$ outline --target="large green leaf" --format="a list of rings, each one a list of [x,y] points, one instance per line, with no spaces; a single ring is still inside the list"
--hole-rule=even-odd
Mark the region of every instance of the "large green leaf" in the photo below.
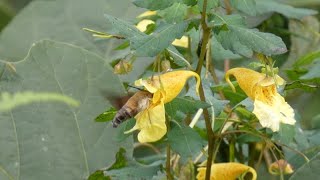
[[[179,1],[177,0],[161,0],[163,1],[155,0],[134,0],[133,3],[134,4],[139,7],[145,8],[151,10],[155,10],[164,9],[171,6],[175,1]]]
[[[204,142],[203,140],[197,132],[188,126],[182,125],[180,126],[176,126],[171,129],[168,133],[168,141],[173,150],[180,155],[183,161],[187,161],[186,160],[195,156],[199,154],[204,146]]]
[[[81,0],[66,0],[62,1],[33,1],[20,12],[15,18],[3,31],[0,37],[0,58],[10,61],[17,61],[25,57],[30,47],[33,43],[42,39],[49,39],[71,43],[101,55],[105,55],[110,61],[120,54],[110,51],[117,46],[114,41],[103,41],[95,39],[91,36],[91,34],[82,30],[85,27],[105,32],[111,29],[112,24],[106,24],[103,15],[106,13],[111,14],[117,17],[128,18],[133,18],[142,10],[138,10],[128,1],[123,1],[123,2],[112,0],[113,1],[97,0],[93,1]]]
[[[131,48],[134,49],[134,53],[138,56],[144,56],[151,57],[155,56],[170,45],[174,40],[174,39],[179,38],[183,35],[185,30],[187,27],[188,23],[186,22],[180,22],[182,23],[174,24],[165,24],[160,26],[152,35],[142,36],[137,36],[130,38],[131,44]]]
[[[259,32],[258,30],[246,28],[243,23],[239,23],[241,18],[236,15],[220,15],[216,14],[212,20],[214,24],[218,24],[220,26],[224,26],[220,24],[224,24],[227,26],[227,30],[223,31],[222,30],[217,34],[217,39],[222,45],[226,49],[228,49],[235,53],[250,57],[252,56],[253,51],[265,54],[266,55],[281,54],[287,52],[286,46],[280,37],[270,33]]]
[[[211,40],[211,53],[214,60],[218,60],[233,59],[239,59],[241,56],[238,55],[233,53],[232,51],[224,49],[220,42],[217,40],[215,36],[213,36]]]
[[[256,1],[254,0],[231,0],[230,2],[232,6],[233,7],[234,7],[240,11],[241,11],[249,15],[254,16],[255,16],[257,12],[256,9]]]
[[[89,33],[81,29],[88,28],[104,32],[109,32],[112,28],[113,24],[107,23],[103,15],[107,13],[120,18],[133,20],[142,10],[137,8],[129,1],[122,1],[112,0],[108,1],[102,0],[89,1],[85,0],[66,0],[62,1],[32,1],[19,13],[3,31],[0,35],[0,59],[11,61],[17,61],[25,57],[30,47],[33,43],[43,39],[47,39],[65,42],[79,46],[105,57],[105,61],[109,62],[127,56],[128,50],[120,51],[112,50],[122,43],[122,40],[99,39],[94,37]],[[140,76],[145,68],[149,66],[151,62],[149,58],[138,58],[133,64],[133,71],[126,75],[120,77],[123,81],[132,82]]]
[[[129,166],[119,169],[114,169],[109,171],[105,171],[105,173],[106,175],[116,179],[150,179],[155,175],[156,175],[159,170],[160,172],[162,161],[157,161],[149,165],[145,165],[132,161],[134,162],[130,162]]]
[[[182,3],[174,3],[173,5],[163,10],[161,10],[157,13],[161,16],[169,23],[178,23],[182,21],[183,21],[187,14],[187,12],[188,6]]]
[[[274,0],[256,0],[256,5],[258,14],[261,14],[269,12],[276,12],[282,14],[287,17],[290,18],[300,19],[306,16],[314,15],[317,14],[317,11],[309,9],[299,8],[295,8],[289,5],[283,4],[278,2]]]
[[[172,117],[174,117],[178,111],[180,111],[186,113],[194,113],[200,108],[207,108],[211,106],[211,105],[205,102],[197,100],[195,100],[189,97],[177,97],[172,101],[166,104],[165,103],[166,113],[167,113]]]
[[[159,37],[155,37],[154,35],[149,35],[149,36],[141,32],[134,26],[128,22],[117,18],[110,15],[105,14],[106,19],[107,18],[108,22],[112,24],[112,31],[117,34],[123,36],[131,41],[138,41],[138,43],[143,43],[139,45],[141,45],[153,43],[158,43],[157,40],[159,40]],[[181,66],[185,66],[189,65],[182,55],[179,52],[173,45],[169,45],[168,50],[173,57],[175,62],[176,63]],[[154,47],[148,47],[145,49],[141,48],[141,46],[140,46],[137,54],[135,55],[141,55],[150,54],[147,52],[150,48],[154,49],[153,52],[155,51],[159,51],[160,53],[159,49],[155,49]],[[169,41],[163,42],[163,40],[162,40],[162,44],[156,44],[162,46],[172,41]],[[173,36],[172,35],[171,33],[167,31],[167,32],[160,32],[160,33],[164,33],[165,36],[166,34],[167,33],[171,34],[169,36]],[[164,40],[168,40],[168,36]],[[148,42],[144,40],[152,40]],[[158,32],[159,35],[159,31],[160,30],[156,31]],[[173,26],[175,25],[171,25],[171,27]],[[135,43],[137,42],[132,42]]]
[[[295,131],[295,126],[287,124],[281,123],[280,124],[280,128],[278,133],[273,135],[275,136],[273,137],[276,141],[280,141],[283,144],[290,144],[293,140],[296,132]]]
[[[319,153],[313,157],[310,161],[302,166],[298,169],[296,171],[290,178],[290,180],[294,180],[309,179],[319,179],[320,165],[320,153]]]
[[[11,64],[15,66],[16,72],[5,69],[1,77],[1,91],[16,92],[29,90],[33,92],[46,92],[59,93],[80,101],[80,106],[76,108],[56,102],[36,103],[18,107],[9,112],[0,113],[0,179],[83,179],[96,170],[111,164],[114,160],[114,155],[121,146],[132,152],[132,140],[128,139],[121,144],[116,141],[117,129],[112,128],[110,124],[95,123],[94,118],[106,108],[111,106],[101,95],[101,91],[107,90],[117,95],[124,93],[122,84],[102,58],[82,48],[67,44],[47,40],[35,43],[25,59]]]

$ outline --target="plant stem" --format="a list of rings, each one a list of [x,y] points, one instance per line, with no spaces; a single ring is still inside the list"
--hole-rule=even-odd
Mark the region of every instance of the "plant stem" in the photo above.
[[[173,177],[171,173],[171,150],[169,142],[167,142],[166,153],[166,175],[168,180],[173,180]],[[170,121],[168,116],[166,116],[166,123],[167,129],[169,132],[170,128]]]
[[[202,69],[205,58],[207,45],[209,41],[211,32],[211,30],[207,25],[206,20],[207,0],[204,0],[203,5],[203,10],[201,14],[201,25],[203,32],[202,37],[202,41],[201,50],[198,63],[197,65],[196,72],[200,77],[201,75],[201,69]],[[212,161],[213,149],[213,144],[214,146],[213,139],[214,135],[211,127],[211,123],[209,113],[207,109],[204,109],[203,114],[205,121],[208,139],[208,155],[206,169],[206,174],[205,179],[208,180],[210,179]],[[199,90],[200,100],[205,102],[205,97],[202,82],[200,82],[200,86]]]
[[[166,153],[166,175],[168,180],[173,180],[173,178],[171,172],[171,168],[170,159],[171,161],[170,155],[171,151],[170,153],[171,149],[170,151],[170,146],[171,145],[167,144]]]

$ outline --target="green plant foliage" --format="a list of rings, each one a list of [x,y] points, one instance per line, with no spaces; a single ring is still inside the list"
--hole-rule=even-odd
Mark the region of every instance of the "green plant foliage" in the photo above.
[[[159,11],[159,13],[158,14],[163,17],[166,21],[166,22],[171,23],[178,23],[184,20],[187,14],[187,12],[188,6],[184,4],[180,3],[174,3],[173,5],[163,10]]]
[[[124,93],[122,85],[109,66],[105,64],[102,58],[82,48],[63,43],[46,40],[34,45],[25,59],[14,64],[16,72],[5,70],[1,77],[1,92],[17,92],[22,91],[58,93],[76,99],[80,102],[80,107],[69,106],[62,103],[34,103],[19,107],[7,112],[0,113],[0,138],[0,164],[2,164],[1,179],[74,179],[83,179],[91,173],[113,161],[114,155],[119,149],[115,144],[116,130],[109,126],[102,125],[93,121],[97,114],[105,109],[105,105],[110,106],[100,94],[102,89],[117,93]],[[132,151],[132,142],[128,139],[120,144],[126,148],[128,152]]]
[[[107,122],[113,120],[114,116],[116,115],[117,111],[115,108],[112,107],[110,108],[96,117],[95,120],[97,122]]]
[[[199,151],[200,153],[203,147],[204,149],[204,142],[200,136],[193,129],[188,126],[182,125],[178,126],[178,125],[172,128],[169,132],[167,136],[168,136],[168,141],[171,147],[174,151],[180,155],[183,160],[183,162],[186,162],[189,158],[193,158],[194,156],[198,155]]]
[[[297,89],[301,89],[308,92],[313,92],[319,88],[317,85],[307,84],[301,81],[302,80],[296,80],[298,81],[294,81],[290,83],[286,84],[285,89],[286,90]]]
[[[209,0],[211,1],[207,1],[207,11],[209,11],[214,8],[216,8],[219,4],[219,0]],[[198,4],[197,2],[198,7],[201,12],[203,11],[203,2],[205,1],[201,0],[198,0]]]
[[[0,0],[0,28],[4,27],[0,35],[0,131],[0,179],[82,179],[97,180],[120,179],[195,179],[200,167],[206,164],[225,162],[239,162],[255,168],[259,178],[270,179],[271,175],[266,170],[268,164],[280,158],[288,161],[295,169],[291,179],[316,179],[319,175],[319,149],[320,139],[318,106],[320,78],[319,16],[314,16],[320,7],[319,2],[312,5],[313,10],[304,8],[310,1],[301,6],[291,6],[298,1],[258,0],[156,0],[111,1],[97,0],[32,1],[13,18],[10,24],[4,26],[12,16]],[[113,128],[111,121],[117,112],[103,96],[102,91],[108,97],[120,97],[142,76],[145,89],[153,95],[148,99],[138,99],[131,110],[140,114],[120,124],[118,128]],[[274,132],[261,123],[260,116],[252,111],[259,108],[257,101],[265,105],[262,111],[271,118],[280,114],[272,106],[287,107],[288,112],[283,108],[284,115],[292,116],[292,109],[297,122],[293,125],[280,124],[280,131]],[[236,92],[226,82],[225,76],[228,70],[235,67],[247,67],[274,77],[267,67],[276,69],[276,73],[286,81],[285,87],[279,87],[263,75],[247,73],[251,70],[230,71]],[[121,60],[129,63],[133,70],[125,75],[115,75],[113,66]],[[196,87],[196,78],[185,77],[180,71],[171,74],[170,78],[161,75],[175,70],[184,70],[191,74],[197,73],[200,77],[200,87]],[[186,47],[174,46],[172,42],[182,37],[187,38]],[[276,90],[292,108],[285,106],[277,106],[284,100],[275,95]],[[157,135],[161,136],[159,141],[143,142],[141,136],[148,140]],[[153,20],[152,24],[146,25],[141,33],[142,20]],[[165,97],[178,94],[170,103]],[[159,88],[153,77],[160,75]],[[165,107],[165,116],[161,116],[163,102]],[[134,127],[135,132],[125,133]],[[169,69],[162,68],[163,61]],[[284,179],[288,176],[280,175],[279,179]]]
[[[287,17],[290,18],[300,19],[306,16],[313,15],[317,14],[317,11],[309,9],[299,8],[295,8],[289,5],[284,4],[277,2],[279,1],[271,0],[266,1],[264,0],[256,0],[256,5],[258,14],[261,14],[269,12],[276,12],[282,14]]]
[[[103,170],[98,170],[92,174],[88,177],[88,180],[111,180],[111,178],[109,177],[104,176],[104,174]]]
[[[280,123],[280,129],[278,133],[276,134],[275,134],[274,138],[277,142],[278,141],[283,144],[288,144],[292,142],[296,132],[294,131],[296,131],[295,126],[286,124]]]
[[[73,106],[79,106],[79,102],[69,97],[60,94],[52,93],[44,93],[24,92],[18,93],[11,95],[10,93],[4,92],[3,92],[0,97],[0,111],[9,111],[18,106],[23,105],[29,104],[35,102],[42,102],[59,101],[67,104]]]
[[[212,40],[211,45],[212,43],[211,49],[212,47],[211,54],[212,52],[212,57],[217,60],[221,60],[221,61],[225,59],[239,59],[241,56],[238,55],[233,53],[232,51],[224,49],[220,42],[215,38],[217,37],[213,37]]]
[[[230,2],[232,6],[236,8],[238,10],[249,15],[254,16],[257,14],[256,7],[256,0],[231,0]]]
[[[118,17],[123,17],[125,14],[128,18],[132,16],[132,12],[127,13],[123,13],[123,11],[128,11],[133,5],[129,2],[112,1],[108,2],[101,0],[96,0],[94,2],[83,0],[78,0],[74,6],[74,0],[66,0],[64,1],[56,1],[48,3],[47,1],[34,1],[21,11],[14,21],[7,26],[0,35],[0,50],[1,58],[10,61],[17,61],[23,59],[26,55],[32,44],[42,39],[50,39],[69,43],[80,46],[94,53],[101,55],[106,55],[110,61],[114,55],[109,53],[105,54],[114,48],[113,42],[107,42],[104,44],[99,41],[94,40],[89,33],[83,31],[82,28],[87,27],[91,29],[97,29],[105,31],[112,29],[112,24],[106,24],[103,14],[107,12]],[[124,9],[119,11],[119,10],[113,7],[120,6]],[[86,13],[82,13],[84,9],[86,9]],[[29,21],[31,17],[33,21]]]
[[[132,162],[129,166],[119,169],[109,170],[111,171],[105,171],[105,173],[106,175],[111,177],[111,179],[115,178],[120,179],[138,179],[145,178],[149,179],[153,177],[161,169],[160,167],[161,161],[157,161],[152,164],[148,165],[143,165],[136,162]]]
[[[176,1],[178,0],[166,0],[162,1],[154,0],[134,0],[133,3],[135,5],[138,7],[145,8],[151,10],[157,10],[164,9],[169,7]]]
[[[319,173],[318,175],[320,169],[319,163],[320,165],[320,153],[319,153],[313,157],[310,161],[302,166],[298,169],[296,171],[290,178],[290,180],[311,179],[318,179],[319,175]]]
[[[162,51],[166,48],[172,43],[174,39],[179,38],[180,39],[188,25],[185,21],[177,24],[162,24],[152,35],[142,36],[137,36],[130,38],[131,44],[131,46],[137,56],[154,56]]]
[[[172,101],[168,103],[165,105],[166,111],[171,117],[175,117],[177,112],[180,111],[184,113],[195,113],[200,108],[207,108],[211,106],[211,105],[205,102],[197,100],[195,100],[189,97],[182,97],[184,98],[179,97],[177,98],[176,98]]]
[[[286,46],[281,38],[269,33],[259,32],[258,30],[245,28],[242,18],[238,15],[216,15],[212,19],[214,25],[221,26],[225,25],[228,30],[221,30],[217,35],[217,39],[222,45],[226,49],[230,50],[234,53],[243,55],[248,57],[252,56],[253,51],[259,52],[268,55],[281,54],[287,51]]]
[[[170,54],[173,58],[173,62],[177,65],[181,67],[189,67],[189,68],[191,67],[190,64],[183,56],[174,46],[170,45],[167,49]]]
[[[311,64],[313,62],[319,58],[320,58],[320,51],[315,51],[317,52],[313,52],[309,53],[306,55],[298,59],[293,65],[295,68],[299,68],[299,67]]]
[[[126,150],[122,148],[120,148],[118,152],[116,154],[116,160],[114,164],[111,164],[113,165],[109,168],[108,169],[108,170],[119,169],[120,169],[127,166],[127,162],[128,163],[126,158],[125,156]]]
[[[1,31],[9,22],[14,15],[15,13],[9,3],[3,0],[1,0],[0,3],[0,33]]]

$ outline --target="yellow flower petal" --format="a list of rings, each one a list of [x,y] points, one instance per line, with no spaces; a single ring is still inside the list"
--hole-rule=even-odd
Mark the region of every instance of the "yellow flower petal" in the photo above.
[[[272,131],[279,131],[280,123],[294,125],[296,121],[294,118],[294,111],[292,108],[284,99],[280,94],[276,93],[276,94],[272,99],[272,104],[270,105],[258,100],[254,101],[254,108],[253,112],[259,120],[260,124],[264,127],[267,127],[272,129]]]
[[[148,25],[150,24],[154,24],[155,22],[151,20],[145,19],[141,21],[136,25],[137,29],[138,29],[142,32],[146,31]]]
[[[225,76],[226,78],[226,80],[229,84],[234,92],[235,92],[235,89],[229,78],[232,74],[236,79],[240,87],[247,95],[249,97],[254,100],[255,98],[254,90],[256,85],[263,80],[266,76],[263,74],[257,72],[250,69],[242,68],[234,68],[229,70],[228,70]]]
[[[156,141],[160,139],[166,134],[167,130],[165,122],[165,110],[164,105],[165,104],[161,103],[159,105],[152,107],[150,107],[136,115],[135,120],[136,118],[136,125],[130,130],[125,133],[127,133],[131,132],[135,130],[140,130],[138,137],[139,142],[143,143],[146,142],[152,142]]]
[[[137,17],[137,18],[141,18],[155,15],[158,13],[155,11],[146,11],[144,12]]]
[[[180,93],[188,79],[193,76],[196,77],[197,81],[196,88],[197,94],[200,84],[200,78],[198,74],[192,71],[184,70],[180,70],[176,71],[168,72],[159,76],[154,76],[146,80],[138,79],[135,83],[136,86],[144,86],[149,92],[154,93],[159,90],[159,91],[163,91],[164,99],[164,103],[170,102],[171,101]]]
[[[186,36],[182,36],[182,38],[180,39],[175,39],[172,43],[172,45],[179,46],[179,47],[188,48],[188,37]]]
[[[221,163],[213,164],[211,167],[211,173],[210,180],[234,180],[238,177],[245,173],[250,172],[252,175],[252,180],[256,180],[257,176],[256,172],[253,168],[243,164],[230,162],[232,163]],[[200,167],[202,168],[198,168],[197,180],[203,180],[205,179],[205,175],[206,169],[205,167]]]

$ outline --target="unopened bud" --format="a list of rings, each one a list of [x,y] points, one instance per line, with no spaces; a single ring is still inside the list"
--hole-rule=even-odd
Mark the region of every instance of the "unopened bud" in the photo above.
[[[114,67],[114,73],[117,74],[126,74],[132,70],[132,64],[126,61],[122,60],[120,60]]]
[[[274,175],[280,175],[282,170],[283,175],[284,174],[290,174],[294,172],[292,166],[285,160],[281,159],[273,163],[269,166],[269,173],[273,174]]]
[[[164,60],[162,61],[161,62],[161,70],[164,72],[166,72],[170,70],[171,68],[170,61],[168,60]]]

